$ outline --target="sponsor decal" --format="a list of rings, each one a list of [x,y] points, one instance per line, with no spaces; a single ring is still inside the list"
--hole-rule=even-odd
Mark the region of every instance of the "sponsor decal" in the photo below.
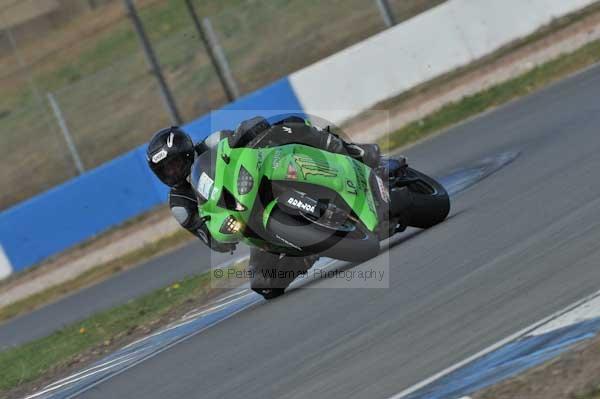
[[[168,148],[172,148],[173,144],[174,134],[175,133],[171,132],[167,140],[167,144]]]
[[[368,185],[364,175],[365,173],[362,167],[358,161],[352,160],[352,165],[355,173],[357,184],[358,185],[357,189],[366,193]]]
[[[358,195],[356,186],[352,180],[346,180],[347,192],[353,195]]]
[[[357,190],[363,192],[366,198],[368,208],[371,212],[376,213],[373,201],[372,193],[369,191],[364,169],[362,165],[359,161],[352,160],[352,165],[355,173],[357,185]]]
[[[257,154],[257,161],[256,170],[260,170],[262,168],[264,160],[264,152],[260,150],[259,150]]]
[[[203,172],[200,177],[198,183],[198,190],[201,195],[207,200],[211,198],[210,196],[212,189],[214,185],[214,181],[205,173]]]
[[[290,205],[299,209],[300,209],[313,213],[315,212],[315,205],[313,205],[303,202],[302,201],[292,197],[290,197],[287,202]]]
[[[309,157],[300,155],[294,155],[294,159],[296,163],[299,167],[303,175],[305,180],[306,180],[309,175],[321,176],[326,177],[335,177],[338,175],[338,171],[330,166],[326,161],[317,161]]]
[[[281,153],[281,149],[276,149],[274,154],[273,157],[272,164],[272,168],[275,169],[279,167],[280,165]]]
[[[287,179],[297,180],[297,172],[294,166],[290,163],[289,165],[288,163],[287,175]]]
[[[291,128],[286,126],[283,126],[283,131],[289,134],[293,134],[291,133],[293,132]]]
[[[276,234],[276,238],[277,238],[289,246],[294,248],[300,251],[302,251],[302,249],[298,246],[292,243],[287,240]]]
[[[162,150],[156,153],[152,156],[152,162],[156,164],[157,163],[158,163],[167,157],[167,151],[164,149],[162,149]]]
[[[388,189],[385,186],[382,180],[379,176],[375,175],[375,176],[380,193],[382,198],[386,203],[390,203],[390,198]]]

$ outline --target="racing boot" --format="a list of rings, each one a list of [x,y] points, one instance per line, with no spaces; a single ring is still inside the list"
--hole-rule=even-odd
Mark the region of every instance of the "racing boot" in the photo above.
[[[359,144],[346,142],[338,136],[332,133],[327,134],[326,149],[328,151],[342,154],[346,154],[353,158],[358,160],[363,163],[372,168],[376,168],[379,166],[380,154],[380,147],[376,144]]]

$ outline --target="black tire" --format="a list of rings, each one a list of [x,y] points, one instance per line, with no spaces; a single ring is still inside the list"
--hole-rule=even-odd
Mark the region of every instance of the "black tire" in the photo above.
[[[438,224],[446,219],[450,211],[450,202],[448,193],[443,186],[434,179],[412,168],[407,168],[407,174],[409,178],[418,178],[418,182],[409,184],[407,187],[410,200],[410,204],[406,210],[406,224],[409,226],[426,229]],[[394,188],[392,191],[399,190]]]
[[[363,262],[379,254],[379,241],[375,235],[355,222],[349,219],[347,223],[353,226],[353,231],[337,231],[312,223],[298,215],[291,215],[276,207],[271,213],[267,228],[281,244],[293,245],[301,249],[301,254],[314,254],[352,262]]]

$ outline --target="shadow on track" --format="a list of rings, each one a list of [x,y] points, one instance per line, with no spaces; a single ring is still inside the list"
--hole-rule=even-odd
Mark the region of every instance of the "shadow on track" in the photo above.
[[[451,197],[453,197],[513,162],[519,157],[521,151],[508,151],[496,155],[485,158],[469,166],[458,169],[451,173],[438,179],[438,180],[447,190]]]

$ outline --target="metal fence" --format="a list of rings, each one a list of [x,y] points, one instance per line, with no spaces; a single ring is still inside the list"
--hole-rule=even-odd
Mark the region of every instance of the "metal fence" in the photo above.
[[[84,169],[90,169],[146,141],[152,132],[171,123],[172,119],[164,103],[156,76],[150,67],[121,0],[103,0],[91,3],[86,13],[77,8],[77,15],[33,39],[21,37],[23,30],[4,26],[0,33],[0,89],[0,145],[4,153],[0,160],[1,178],[0,210],[79,174],[78,157]],[[225,63],[238,95],[247,93],[387,28],[389,24],[398,23],[440,3],[445,0],[233,0],[226,2],[215,0],[190,0],[204,32],[198,32],[184,0],[137,0],[139,16],[160,66],[167,87],[173,93],[176,107],[184,123],[225,104],[228,98],[201,37],[200,33],[206,34],[221,63]],[[76,148],[77,156],[68,150]]]

